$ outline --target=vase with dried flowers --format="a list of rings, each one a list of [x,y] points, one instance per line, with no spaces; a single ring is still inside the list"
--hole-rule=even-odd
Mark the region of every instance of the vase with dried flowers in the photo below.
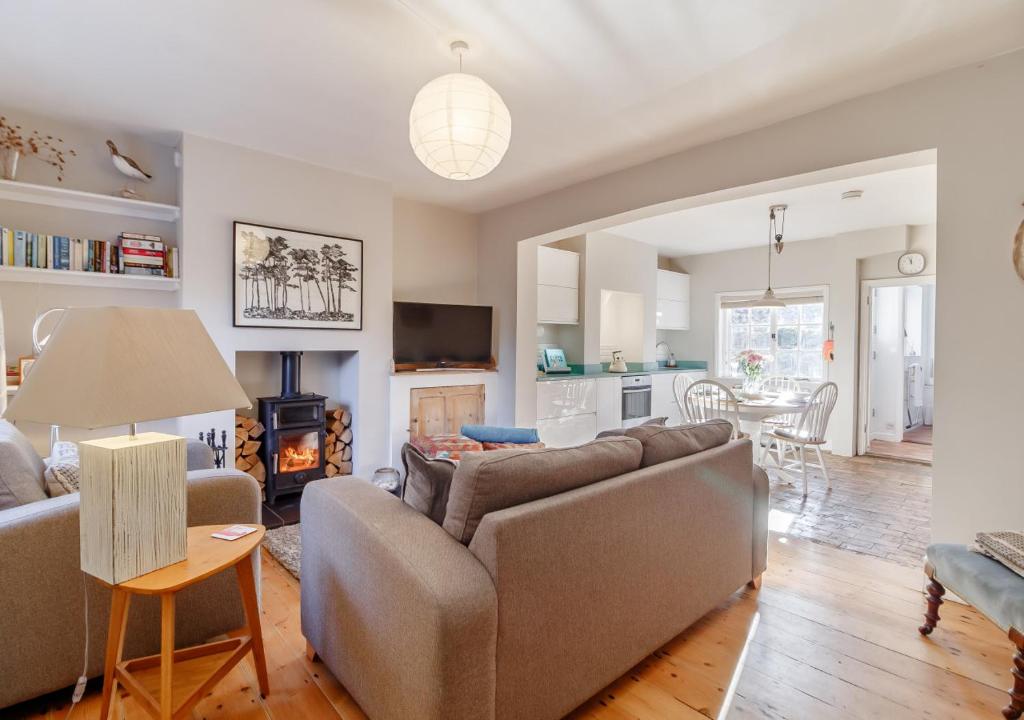
[[[4,180],[16,180],[18,161],[22,155],[31,155],[56,168],[58,182],[62,182],[67,156],[76,156],[74,149],[65,148],[63,139],[49,135],[44,135],[34,130],[26,136],[21,126],[10,123],[6,117],[0,116],[0,153],[2,161],[0,168]]]

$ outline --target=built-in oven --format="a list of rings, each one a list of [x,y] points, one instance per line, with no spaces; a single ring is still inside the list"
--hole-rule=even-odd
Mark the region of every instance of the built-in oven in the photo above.
[[[621,378],[622,388],[622,421],[623,427],[633,427],[649,420],[651,416],[652,400],[652,383],[650,375],[632,375]]]

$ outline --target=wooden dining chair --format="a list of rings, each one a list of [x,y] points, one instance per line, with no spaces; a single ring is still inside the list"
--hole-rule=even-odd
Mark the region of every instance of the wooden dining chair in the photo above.
[[[691,375],[684,373],[677,373],[673,380],[673,395],[681,414],[682,421],[688,423],[696,422],[689,417],[685,405],[685,395],[687,390],[694,381]]]
[[[779,427],[794,427],[799,419],[800,413],[789,413],[765,418],[760,421],[762,442],[769,446],[775,445],[778,458],[776,463],[781,465],[784,460],[788,447],[784,441],[775,440],[767,434],[772,430]],[[762,382],[762,389],[767,392],[779,394],[790,393],[796,394],[802,391],[800,383],[791,377],[776,376],[767,378]]]
[[[798,465],[802,474],[804,498],[808,493],[807,466],[820,468],[830,490],[831,480],[820,448],[824,444],[829,419],[838,397],[838,386],[833,382],[826,382],[819,386],[812,394],[805,409],[801,413],[796,424],[789,427],[778,427],[768,431],[767,436],[773,440],[787,443],[799,448],[799,459],[790,463],[785,460],[785,454],[780,454],[781,460],[777,464],[782,473],[788,475],[790,470],[795,470]],[[813,447],[819,460],[817,465],[806,463],[806,450],[807,446]],[[764,466],[770,455],[768,451],[770,444],[762,448],[760,465]]]
[[[716,381],[710,380],[699,380],[689,385],[684,394],[684,414],[689,422],[704,422],[708,420],[721,418],[729,421],[733,426],[732,440],[745,436],[740,429],[737,399],[729,387]]]

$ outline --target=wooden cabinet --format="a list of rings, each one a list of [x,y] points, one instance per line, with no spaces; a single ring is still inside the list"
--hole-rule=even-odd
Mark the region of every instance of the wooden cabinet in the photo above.
[[[483,385],[463,385],[412,389],[410,393],[410,438],[446,434],[458,434],[463,424],[482,424],[484,417],[484,406],[485,394]]]
[[[537,323],[577,324],[579,320],[579,253],[542,246],[537,247]]]
[[[660,329],[688,330],[690,325],[690,278],[687,274],[658,269],[657,274],[657,304],[656,327]]]

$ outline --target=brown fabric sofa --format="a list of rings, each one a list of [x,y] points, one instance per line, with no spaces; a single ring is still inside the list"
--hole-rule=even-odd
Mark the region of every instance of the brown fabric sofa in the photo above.
[[[431,519],[390,495],[357,478],[336,478],[307,485],[302,502],[302,628],[309,645],[374,720],[553,720],[561,718],[765,570],[768,528],[768,482],[763,470],[753,465],[750,441],[738,440],[688,456],[641,468],[548,497],[485,514],[467,547]]]

